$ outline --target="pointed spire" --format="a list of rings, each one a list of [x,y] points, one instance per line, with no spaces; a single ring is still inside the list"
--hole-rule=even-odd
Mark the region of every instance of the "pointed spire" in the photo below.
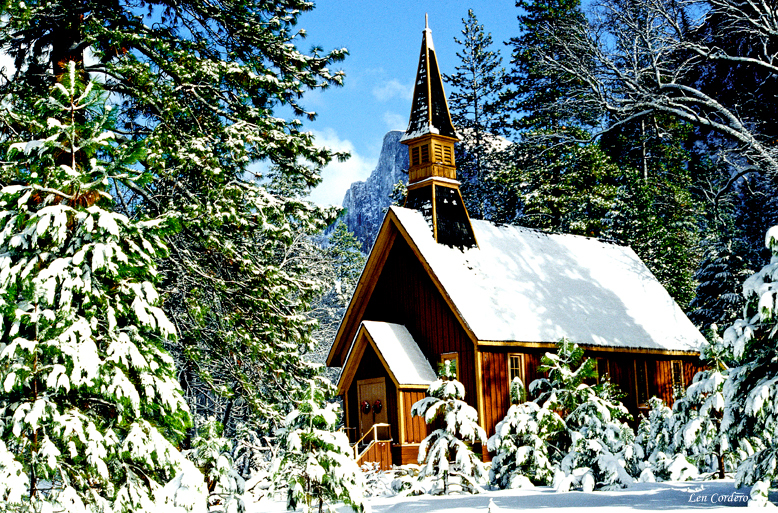
[[[450,117],[426,14],[425,24],[408,130],[401,140],[409,148],[408,193],[404,206],[420,211],[431,228],[434,240],[441,244],[463,248],[476,247],[477,243],[467,211],[463,202],[456,175],[454,145],[458,138]]]
[[[429,134],[436,134],[448,137],[458,138],[451,120],[439,70],[427,14],[425,14],[425,24],[414,91],[411,114],[408,129],[400,142],[408,141]]]

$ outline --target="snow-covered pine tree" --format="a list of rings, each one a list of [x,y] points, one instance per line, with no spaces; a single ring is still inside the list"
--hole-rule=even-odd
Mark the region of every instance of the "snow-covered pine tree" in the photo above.
[[[705,255],[695,276],[698,285],[695,290],[695,295],[689,306],[690,310],[689,317],[701,330],[708,330],[712,324],[723,327],[727,327],[740,315],[744,302],[740,290],[743,280],[750,274],[743,259],[732,251],[732,245],[731,241],[718,240],[711,243],[706,250]]]
[[[627,460],[634,458],[633,448],[634,433],[621,419],[629,418],[629,414],[619,400],[621,395],[605,377],[600,384],[592,386],[586,383],[587,379],[597,378],[596,361],[592,359],[584,359],[583,350],[575,344],[564,338],[557,343],[557,353],[546,353],[542,359],[541,371],[547,373],[547,377],[533,381],[530,387],[531,393],[537,397],[535,402],[547,409],[563,413],[567,436],[561,436],[557,454],[551,456],[560,459],[559,470],[554,479],[556,490],[568,491],[572,485],[586,490],[605,489],[628,486],[633,480],[626,470]]]
[[[666,481],[682,481],[694,478],[698,475],[697,467],[686,458],[686,452],[677,442],[677,426],[680,422],[675,416],[675,404],[673,410],[667,407],[661,399],[653,397],[649,399],[650,410],[648,416],[642,418],[633,445],[635,449],[636,457],[629,462],[628,469],[632,476],[643,482]]]
[[[332,222],[332,210],[319,208],[300,198],[321,180],[319,170],[337,155],[317,145],[300,120],[316,117],[301,104],[305,92],[342,84],[343,74],[329,68],[346,56],[346,49],[299,51],[305,31],[299,27],[300,16],[314,8],[308,0],[251,0],[214,3],[197,0],[78,0],[55,0],[44,2],[8,2],[3,4],[0,45],[16,63],[0,85],[0,96],[30,106],[47,94],[68,59],[77,62],[78,74],[96,73],[111,98],[120,132],[133,141],[142,141],[148,152],[135,164],[144,179],[109,178],[118,210],[131,218],[141,211],[153,216],[176,214],[177,230],[164,235],[170,254],[159,263],[164,309],[180,334],[170,349],[181,370],[179,377],[192,411],[205,416],[215,415],[230,435],[238,419],[266,429],[283,419],[293,395],[317,370],[302,357],[311,347],[312,320],[306,314],[320,287],[299,258],[299,242]],[[0,122],[0,151],[5,151],[7,134],[16,132],[27,138],[24,126]]]
[[[652,482],[657,480],[656,474],[660,475],[660,481],[665,467],[657,468],[656,461],[665,462],[672,453],[673,441],[673,435],[670,429],[672,411],[660,398],[653,397],[649,399],[649,411],[647,416],[641,416],[635,439],[636,450],[641,453],[636,464],[630,467],[631,474],[645,482]]]
[[[584,383],[585,379],[597,379],[596,360],[588,358],[584,359],[584,351],[576,344],[564,337],[557,344],[556,353],[547,353],[542,357],[540,369],[547,377],[536,379],[530,385],[530,394],[535,397],[535,402],[546,407],[559,411],[563,418],[582,404],[590,393],[589,387]]]
[[[530,487],[534,485],[550,485],[554,476],[554,467],[549,456],[549,446],[556,445],[557,439],[565,429],[565,423],[557,413],[533,402],[521,402],[524,395],[521,380],[517,377],[511,382],[511,395],[512,403],[504,419],[495,426],[495,434],[489,438],[487,448],[493,455],[489,476],[492,484],[502,489]]]
[[[72,61],[48,98],[36,102],[34,111],[20,110],[13,100],[3,104],[3,117],[34,137],[11,144],[3,169],[16,183],[0,190],[0,309],[3,323],[0,350],[0,438],[13,457],[11,472],[24,477],[23,496],[11,496],[38,510],[41,501],[69,511],[156,511],[155,494],[180,471],[183,458],[176,447],[191,420],[177,380],[172,357],[161,347],[176,331],[162,310],[154,284],[157,279],[155,261],[166,251],[161,241],[166,219],[133,220],[111,211],[113,200],[108,189],[113,178],[131,181],[140,174],[132,166],[140,154],[139,145],[119,140],[112,130],[112,113],[92,83],[83,86]],[[9,457],[7,451],[0,456],[7,474]]]
[[[709,335],[711,339],[701,350],[701,358],[706,364],[707,368],[698,372],[693,379],[693,383],[688,387],[683,395],[677,398],[673,406],[670,422],[670,429],[673,434],[673,444],[675,451],[683,454],[696,465],[699,472],[718,472],[718,477],[723,480],[727,468],[732,469],[738,465],[738,452],[730,450],[731,444],[721,426],[725,403],[723,391],[729,372],[729,367],[733,362],[731,350],[724,345],[716,324],[712,324]]]
[[[274,485],[277,489],[287,486],[287,506],[290,511],[301,507],[304,513],[316,510],[320,513],[324,510],[335,513],[333,501],[341,501],[360,512],[365,511],[364,494],[364,475],[354,460],[348,439],[344,432],[336,430],[340,420],[339,404],[326,402],[326,395],[331,386],[324,378],[316,378],[309,381],[304,397],[286,417],[281,432],[281,451],[274,464]]]
[[[236,471],[234,462],[231,454],[233,446],[233,442],[223,437],[223,426],[213,418],[202,420],[197,429],[198,435],[193,439],[191,449],[184,454],[204,475],[208,494],[208,509],[210,513],[222,512],[227,513],[244,513],[246,508],[243,498],[243,494],[245,490],[245,481]]]
[[[608,380],[594,387],[584,384],[578,387],[585,400],[568,414],[565,420],[571,443],[569,450],[562,460],[560,467],[565,477],[560,472],[555,479],[555,486],[558,490],[567,491],[572,484],[579,486],[585,491],[596,489],[610,490],[627,487],[635,481],[626,470],[629,460],[635,459],[634,446],[634,432],[622,419],[630,417],[625,407],[619,401],[621,395]]]
[[[419,474],[419,479],[431,478],[433,482],[432,494],[446,494],[452,491],[472,493],[478,493],[478,482],[485,477],[485,470],[481,461],[467,444],[478,442],[486,444],[486,432],[477,424],[477,411],[463,400],[465,392],[462,384],[455,379],[455,371],[451,360],[446,360],[442,366],[440,378],[431,384],[428,390],[428,396],[413,404],[411,411],[412,416],[422,416],[428,425],[439,419],[443,422],[444,426],[433,431],[420,443],[418,460],[422,468]]]
[[[737,468],[736,484],[754,485],[754,492],[761,495],[778,476],[778,405],[775,399],[778,395],[778,364],[774,356],[778,350],[778,304],[778,227],[773,227],[766,233],[766,245],[773,254],[771,262],[745,281],[743,291],[746,303],[742,318],[737,320],[725,332],[723,338],[725,346],[731,349],[736,365],[731,368],[723,388],[724,410],[721,427],[730,441],[738,441],[738,447],[744,459]]]

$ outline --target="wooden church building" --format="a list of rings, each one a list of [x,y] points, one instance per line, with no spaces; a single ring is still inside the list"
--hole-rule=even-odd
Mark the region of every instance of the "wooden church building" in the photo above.
[[[587,237],[547,233],[515,226],[500,226],[468,217],[457,183],[453,146],[458,139],[450,117],[429,27],[424,29],[409,126],[402,140],[410,150],[408,195],[404,208],[390,207],[328,356],[327,365],[342,368],[337,391],[343,396],[345,421],[354,441],[371,433],[383,442],[384,456],[373,454],[369,460],[401,464],[416,462],[419,444],[429,431],[422,418],[410,416],[411,405],[423,398],[440,362],[453,359],[466,392],[465,400],[478,410],[480,424],[490,437],[509,406],[509,382],[517,375],[527,385],[539,376],[540,360],[563,336],[583,347],[587,356],[596,359],[600,375],[607,374],[626,395],[623,401],[634,417],[648,410],[648,399],[655,395],[671,405],[676,390],[686,387],[699,367],[699,347],[705,340],[631,248]]]

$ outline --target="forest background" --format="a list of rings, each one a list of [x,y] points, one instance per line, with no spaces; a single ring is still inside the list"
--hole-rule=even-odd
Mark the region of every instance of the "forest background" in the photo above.
[[[340,225],[326,239],[321,232],[336,220],[337,208],[320,208],[306,199],[327,162],[348,157],[318,146],[304,124],[316,116],[303,105],[307,93],[343,85],[344,74],[334,70],[348,51],[300,50],[299,16],[315,6],[299,1],[65,1],[4,3],[0,24],[0,46],[14,61],[1,78],[0,149],[2,156],[2,285],[1,438],[19,457],[30,498],[59,475],[82,501],[123,497],[129,510],[150,495],[148,482],[175,476],[174,449],[195,450],[206,435],[230,442],[233,473],[249,477],[285,416],[308,397],[322,370],[319,364],[365,260],[353,238]],[[770,262],[764,234],[776,221],[775,51],[778,28],[774,9],[763,4],[726,0],[692,2],[600,0],[582,9],[577,1],[517,2],[517,26],[504,61],[473,11],[463,13],[457,66],[446,78],[453,121],[463,135],[456,159],[464,197],[472,217],[554,231],[612,239],[632,247],[698,326],[713,339],[744,314],[743,281]],[[107,481],[98,461],[123,471]],[[86,346],[101,356],[96,362],[82,359]]]

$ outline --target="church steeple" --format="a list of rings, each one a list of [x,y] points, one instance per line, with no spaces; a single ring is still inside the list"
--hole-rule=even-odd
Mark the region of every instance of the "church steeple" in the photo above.
[[[459,247],[472,247],[477,245],[468,214],[464,205],[456,178],[454,143],[459,140],[451,119],[444,91],[428,21],[426,16],[408,129],[400,141],[409,147],[409,171],[408,194],[405,206],[422,212],[432,229],[435,240],[439,243]]]

